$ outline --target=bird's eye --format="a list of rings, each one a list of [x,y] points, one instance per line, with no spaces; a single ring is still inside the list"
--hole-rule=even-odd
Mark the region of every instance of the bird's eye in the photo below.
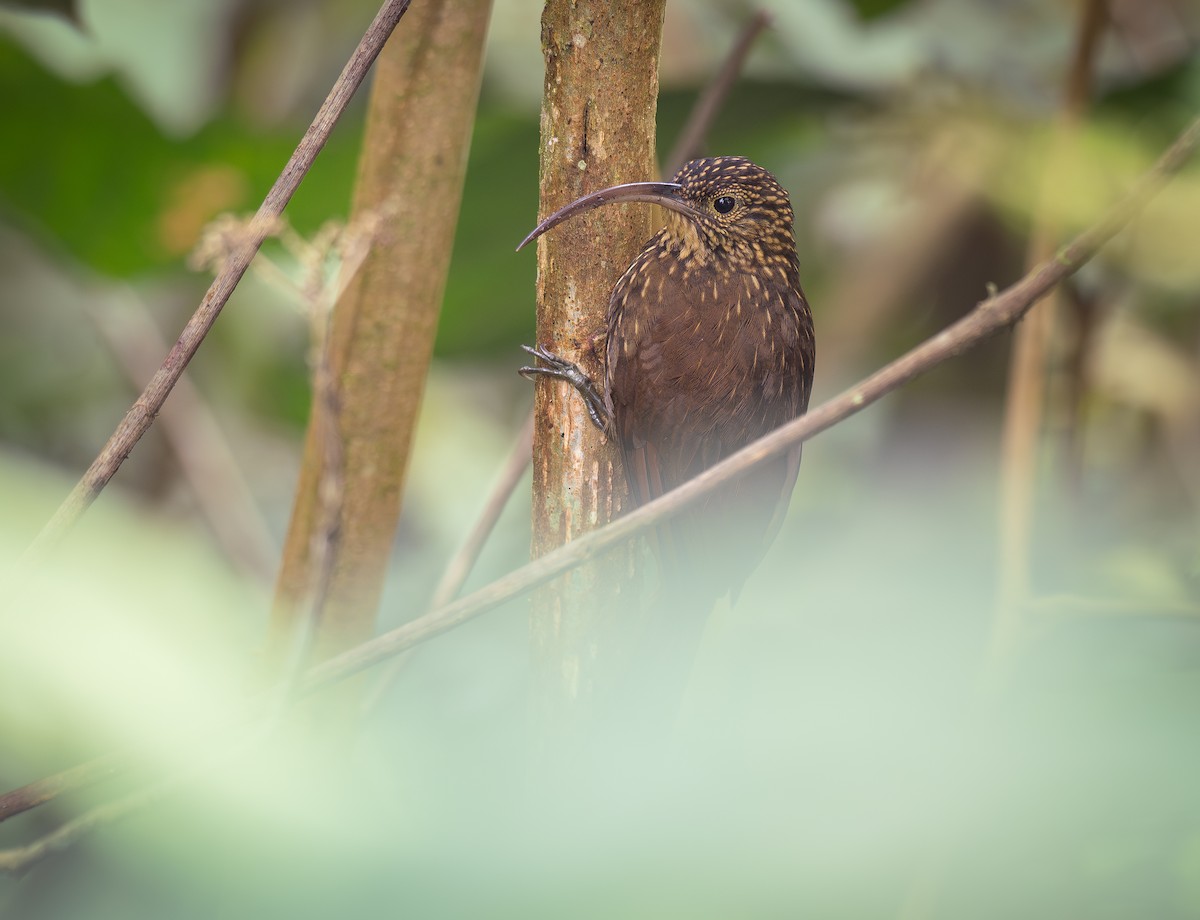
[[[734,197],[730,196],[721,196],[716,199],[713,206],[718,213],[723,214],[727,214],[733,210],[736,205],[736,201]]]

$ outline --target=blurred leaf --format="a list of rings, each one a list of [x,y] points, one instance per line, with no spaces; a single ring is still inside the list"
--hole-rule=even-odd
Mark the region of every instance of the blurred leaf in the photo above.
[[[850,4],[855,10],[860,18],[864,20],[872,20],[892,13],[905,6],[910,5],[911,0],[850,0]]]
[[[0,208],[64,246],[72,255],[102,273],[125,277],[170,265],[178,266],[206,222],[224,210],[253,211],[280,171],[305,128],[293,124],[264,135],[226,114],[186,141],[167,138],[110,76],[89,85],[73,85],[51,75],[12,43],[0,42],[0,83],[6,87],[6,133],[21,141],[0,146]],[[310,232],[331,216],[344,213],[349,199],[360,132],[353,116],[341,123],[310,176],[289,207],[288,218],[301,232]]]
[[[515,253],[516,245],[536,222],[538,205],[537,158],[529,152],[536,150],[538,131],[536,115],[490,110],[481,104],[475,124],[451,266],[435,345],[439,355],[481,354],[502,347],[513,348],[532,334],[534,319],[533,297],[536,262],[531,253]]]
[[[1098,103],[1097,110],[1103,116],[1115,115],[1140,119],[1148,111],[1159,111],[1177,107],[1180,119],[1186,118],[1200,103],[1200,57],[1193,55],[1159,73],[1120,85],[1106,93]],[[1168,143],[1173,135],[1166,125],[1156,139],[1163,144]]]
[[[28,573],[28,590],[17,594],[0,615],[0,732],[6,739],[6,768],[38,760],[48,770],[47,756],[60,749],[71,749],[70,759],[111,748],[137,746],[148,759],[175,763],[184,753],[177,742],[200,725],[222,717],[244,694],[262,612],[257,590],[233,575],[204,536],[174,526],[112,496],[80,525],[68,547],[43,569]],[[7,511],[0,525],[0,558],[13,560],[64,495],[67,483],[0,453],[0,501]]]
[[[79,22],[79,6],[76,0],[0,0],[0,8],[10,8],[38,12],[46,12],[60,14],[73,22]]]
[[[1001,165],[987,189],[1002,209],[1018,216],[1023,225],[1035,212],[1063,235],[1076,233],[1100,217],[1140,175],[1151,167],[1161,150],[1156,134],[1151,134],[1151,125],[1134,133],[1122,122],[1098,120],[1087,124],[1064,140],[1056,128],[1043,121],[995,118],[990,127],[994,143],[1000,143]],[[1189,183],[1188,172],[1171,180],[1171,198]],[[1144,218],[1138,218],[1139,233]]]

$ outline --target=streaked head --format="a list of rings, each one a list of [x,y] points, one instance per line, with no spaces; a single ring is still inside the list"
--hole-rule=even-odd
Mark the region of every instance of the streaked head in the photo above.
[[[639,201],[657,204],[668,210],[667,232],[680,238],[700,240],[710,250],[782,250],[794,254],[793,211],[788,194],[770,172],[744,157],[726,156],[692,160],[681,168],[670,182],[641,182],[615,186],[583,196],[547,217],[521,244],[519,249],[565,220],[605,204],[623,201]]]

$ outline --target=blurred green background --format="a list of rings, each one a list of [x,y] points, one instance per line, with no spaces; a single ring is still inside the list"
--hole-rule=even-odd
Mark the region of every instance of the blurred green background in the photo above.
[[[684,716],[667,751],[615,751],[563,783],[578,794],[546,797],[528,785],[526,604],[517,601],[416,651],[362,733],[334,753],[300,730],[202,771],[163,806],[101,831],[20,881],[0,878],[0,913],[23,918],[348,916],[477,917],[1200,917],[1200,551],[1200,173],[1191,168],[1075,283],[1053,377],[1033,548],[1035,594],[1020,647],[984,680],[994,606],[997,480],[1008,336],[984,344],[810,443],[786,528],[737,606],[712,622]],[[0,3],[0,570],[9,567],[90,461],[145,380],[198,302],[212,276],[190,257],[219,216],[255,210],[377,7],[366,0],[78,0],[79,24]],[[135,750],[136,779],[73,797],[0,825],[0,847],[26,842],[106,797],[193,759],[186,738],[234,704],[255,672],[277,550],[287,524],[309,400],[308,319],[297,287],[348,210],[365,107],[357,100],[286,212],[290,230],[268,244],[188,371],[221,474],[186,472],[160,424],[147,436],[33,591],[0,611],[0,785],[6,789],[113,749]],[[708,152],[745,154],[773,170],[794,196],[801,267],[818,330],[817,402],[892,358],[1021,275],[1031,210],[1037,208],[1079,7],[1069,0],[767,0],[774,19],[711,131]],[[417,616],[446,559],[476,516],[532,399],[516,371],[533,331],[534,257],[512,249],[536,221],[540,3],[497,0],[455,251],[380,628]],[[1200,9],[1188,0],[1113,0],[1094,80],[1097,96],[1073,161],[1050,195],[1063,235],[1093,219],[1200,109]],[[670,0],[664,42],[658,145],[665,157],[697,96],[756,7],[738,0]],[[519,566],[528,556],[528,485],[510,503],[467,588]],[[414,189],[411,207],[438,208]]]

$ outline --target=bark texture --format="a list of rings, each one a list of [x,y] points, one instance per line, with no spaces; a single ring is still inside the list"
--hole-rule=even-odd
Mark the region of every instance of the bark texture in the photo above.
[[[616,183],[656,178],[655,127],[664,0],[547,0],[542,19],[542,43],[546,66],[541,126],[540,213],[544,215],[583,194]],[[633,548],[618,548],[597,562],[577,570],[540,590],[534,597],[531,625],[536,698],[546,719],[587,724],[589,711],[613,689],[629,635],[621,626],[637,615],[638,599]],[[598,209],[566,223],[538,240],[537,341],[577,362],[599,380],[601,367],[589,344],[602,327],[612,287],[652,233],[652,208],[636,205]],[[533,554],[538,557],[618,516],[628,499],[614,445],[604,443],[580,400],[565,383],[541,381],[536,388],[533,488]]]

